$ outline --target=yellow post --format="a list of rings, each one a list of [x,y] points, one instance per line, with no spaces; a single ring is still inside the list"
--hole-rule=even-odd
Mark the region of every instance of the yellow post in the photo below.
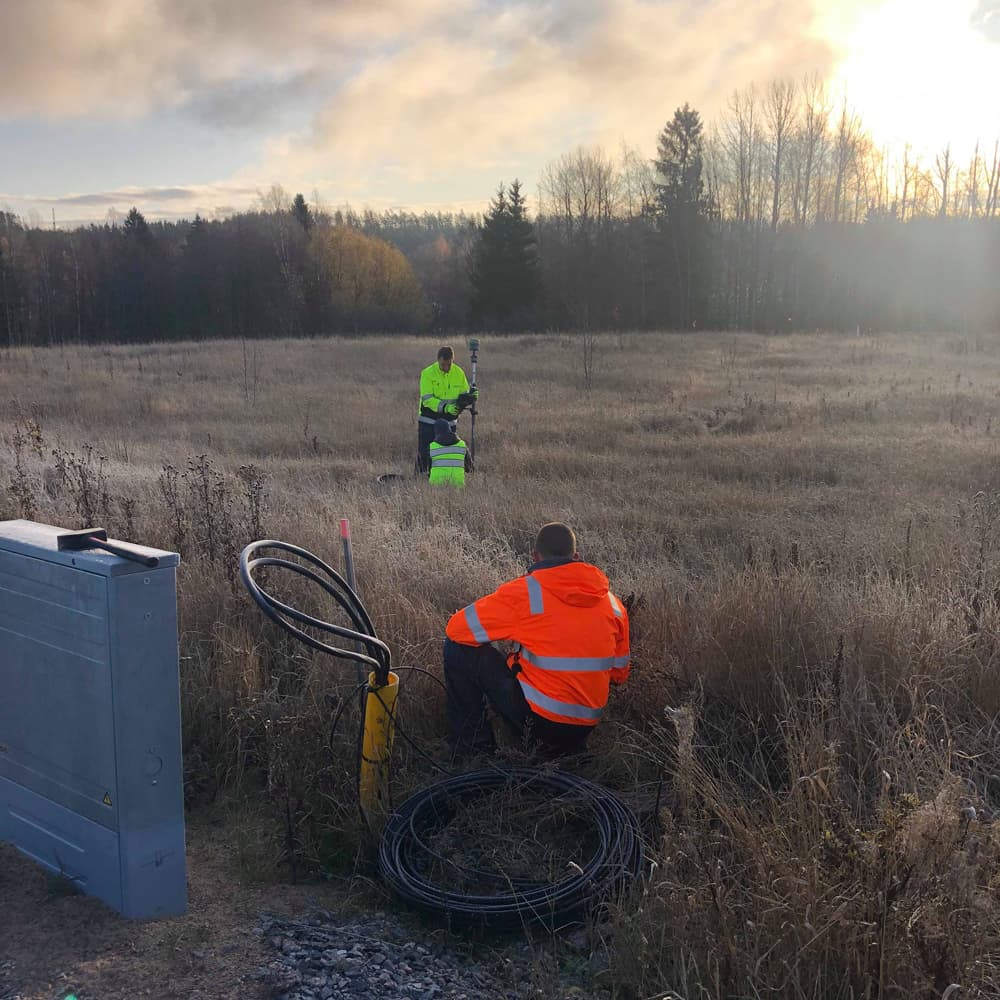
[[[360,769],[360,792],[361,806],[373,829],[381,825],[389,811],[389,762],[395,726],[394,717],[399,684],[399,679],[396,673],[390,671],[388,683],[380,688],[376,686],[375,672],[370,672],[368,680]]]

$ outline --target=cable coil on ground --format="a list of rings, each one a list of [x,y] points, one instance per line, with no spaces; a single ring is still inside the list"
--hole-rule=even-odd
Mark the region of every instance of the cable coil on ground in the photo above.
[[[535,921],[555,930],[626,888],[640,873],[642,858],[641,834],[636,816],[610,790],[569,772],[523,767],[483,769],[440,781],[408,798],[390,817],[379,844],[378,865],[381,875],[402,899],[418,908],[461,922],[478,922],[494,928],[508,928]],[[597,846],[589,860],[568,868],[566,877],[554,882],[507,878],[501,874],[477,872],[480,877],[497,883],[496,893],[475,894],[452,891],[429,880],[427,870],[434,861],[450,862],[436,854],[426,841],[451,820],[458,808],[475,808],[476,800],[514,783],[553,797],[570,795],[574,806],[597,834]]]

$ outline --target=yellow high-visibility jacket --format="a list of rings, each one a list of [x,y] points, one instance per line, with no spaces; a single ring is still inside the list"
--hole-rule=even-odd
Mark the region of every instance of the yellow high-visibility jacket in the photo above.
[[[443,409],[450,403],[457,403],[459,395],[469,391],[469,383],[463,370],[453,362],[448,373],[443,372],[436,361],[421,371],[420,381],[419,422],[432,424],[438,419],[449,418]]]
[[[456,435],[452,444],[442,444],[436,440],[428,445],[431,464],[429,475],[429,482],[434,485],[445,484],[461,488],[465,486],[465,469],[467,461],[468,449],[464,441]]]

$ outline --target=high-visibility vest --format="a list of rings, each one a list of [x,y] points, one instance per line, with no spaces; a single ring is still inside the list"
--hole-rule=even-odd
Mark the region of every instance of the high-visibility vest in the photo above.
[[[429,480],[431,484],[446,484],[461,487],[465,486],[465,462],[468,449],[464,441],[459,438],[454,444],[446,445],[434,441],[429,444],[430,466]]]
[[[460,395],[469,391],[469,383],[463,370],[453,362],[448,373],[443,372],[436,361],[421,371],[420,380],[419,422],[433,424],[437,419],[448,418],[444,408],[449,404],[457,404]]]
[[[555,722],[593,726],[601,719],[608,699],[609,685],[625,682],[630,668],[628,615],[626,609],[609,589],[607,577],[596,567],[578,560],[537,567],[452,615],[445,630],[451,640],[468,645],[479,645],[498,640],[511,640],[520,646],[507,657],[532,712]]]

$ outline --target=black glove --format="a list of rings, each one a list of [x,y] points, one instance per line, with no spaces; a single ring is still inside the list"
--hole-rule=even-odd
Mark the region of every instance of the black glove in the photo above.
[[[476,401],[478,397],[478,391],[474,392],[470,391],[461,393],[458,398],[458,405],[461,410],[472,406]]]

